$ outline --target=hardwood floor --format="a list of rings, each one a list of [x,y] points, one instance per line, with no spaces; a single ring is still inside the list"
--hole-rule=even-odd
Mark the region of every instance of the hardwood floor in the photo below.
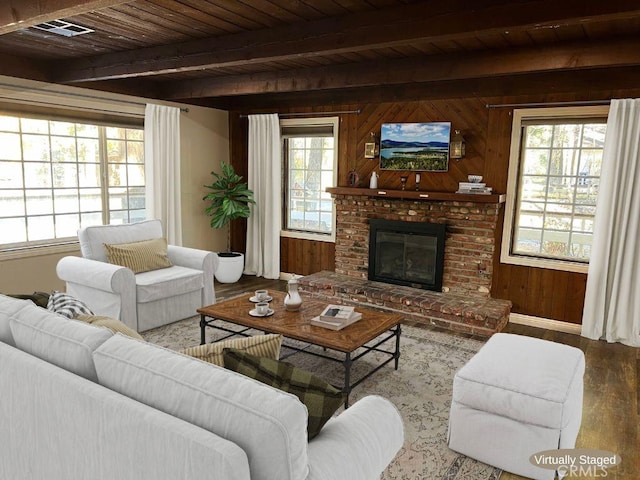
[[[584,380],[584,393],[582,425],[577,441],[576,448],[600,449],[616,453],[622,458],[622,463],[608,472],[607,480],[637,480],[640,476],[640,350],[622,345],[590,340],[576,335],[509,323],[503,332],[525,335],[577,347],[585,353],[586,369]],[[266,289],[286,291],[287,283],[283,281],[244,276],[236,284],[215,284],[217,298],[221,299],[257,289]],[[524,478],[510,473],[503,473],[499,480],[514,480]],[[411,322],[411,325],[423,328],[435,328]]]

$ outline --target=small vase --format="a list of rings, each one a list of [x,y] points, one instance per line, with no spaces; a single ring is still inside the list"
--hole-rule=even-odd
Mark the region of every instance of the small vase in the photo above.
[[[285,297],[284,301],[285,309],[288,311],[298,311],[302,303],[302,299],[298,291],[298,284],[297,279],[293,278],[288,281],[288,293]]]

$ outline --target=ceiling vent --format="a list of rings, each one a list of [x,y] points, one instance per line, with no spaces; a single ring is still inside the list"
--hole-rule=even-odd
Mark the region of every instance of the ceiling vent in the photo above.
[[[62,20],[51,20],[51,21],[35,25],[34,28],[69,37],[94,32],[94,30]]]

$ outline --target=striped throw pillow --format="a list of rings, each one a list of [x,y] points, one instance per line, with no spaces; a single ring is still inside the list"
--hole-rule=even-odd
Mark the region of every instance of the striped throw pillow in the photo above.
[[[114,244],[104,244],[106,251],[109,263],[126,267],[133,271],[134,274],[170,267],[173,265],[169,259],[167,253],[167,240],[163,238],[128,243]]]
[[[47,304],[47,308],[48,310],[69,318],[73,318],[78,315],[82,314],[89,315],[93,315],[93,313],[85,303],[68,294],[57,291],[52,291]]]
[[[255,356],[240,350],[228,348],[224,350],[224,366],[228,369],[244,375],[291,394],[296,395],[307,408],[308,412],[308,423],[307,428],[308,440],[313,439],[345,400],[341,391],[310,373],[285,362]]]
[[[143,340],[142,336],[134,330],[119,320],[107,316],[93,315],[87,315],[81,314],[74,317],[77,320],[97,326],[105,327],[115,333],[121,333],[132,338]]]
[[[191,347],[182,350],[181,353],[197,358],[203,361],[223,367],[223,350],[226,348],[235,348],[257,356],[278,360],[283,336],[274,334],[267,334],[241,338],[224,340],[219,342]]]

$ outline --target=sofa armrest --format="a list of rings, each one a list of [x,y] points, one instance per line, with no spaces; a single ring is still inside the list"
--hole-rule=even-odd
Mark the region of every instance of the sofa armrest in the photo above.
[[[308,449],[310,473],[306,480],[370,480],[379,479],[381,474],[393,459],[404,443],[404,428],[401,416],[395,406],[383,397],[372,395],[359,400],[338,416],[333,418],[324,426],[319,435],[309,443]]]
[[[125,267],[120,266],[98,261],[72,256],[65,256],[57,264],[56,271],[59,278],[64,281],[112,293],[121,293],[127,290],[135,289],[135,278],[133,272]]]

